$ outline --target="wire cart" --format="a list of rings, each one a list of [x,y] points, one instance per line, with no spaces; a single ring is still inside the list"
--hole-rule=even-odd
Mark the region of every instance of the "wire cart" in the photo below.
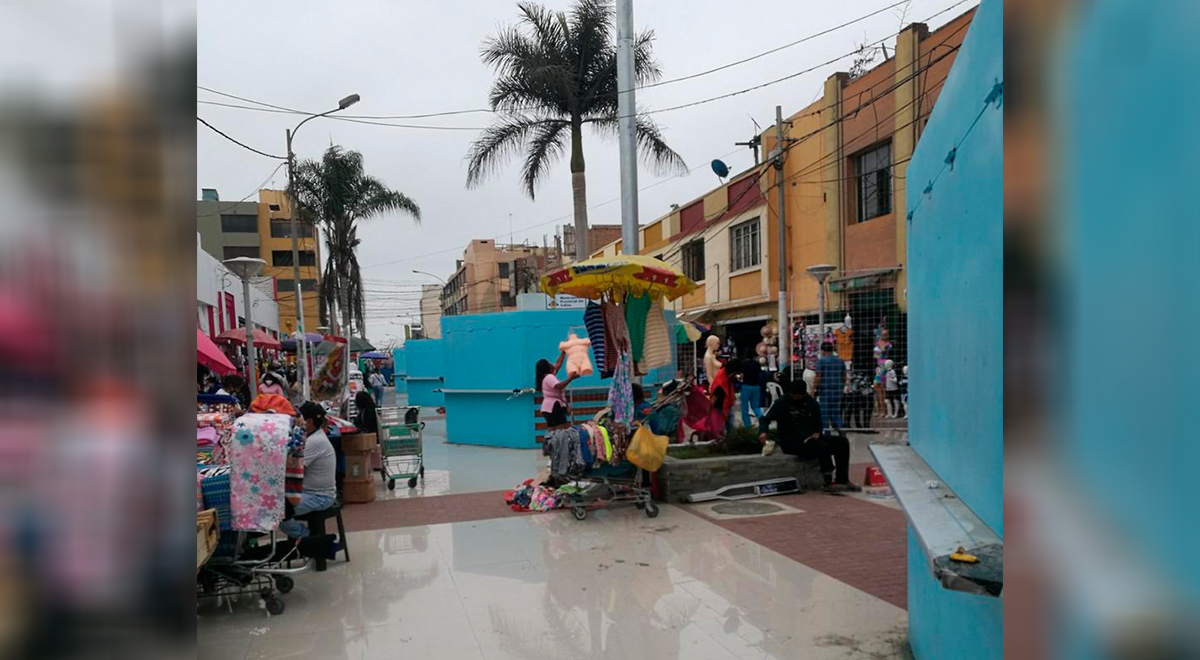
[[[381,469],[389,490],[394,490],[396,480],[407,478],[409,488],[415,487],[419,478],[423,481],[424,475],[422,433],[425,423],[416,420],[418,407],[378,407],[376,411],[381,454]]]

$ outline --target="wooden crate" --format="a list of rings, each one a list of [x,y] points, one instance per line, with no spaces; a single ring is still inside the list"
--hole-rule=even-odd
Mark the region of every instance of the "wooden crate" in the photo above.
[[[216,509],[210,509],[197,513],[197,570],[211,557],[217,546],[219,538],[219,529]]]

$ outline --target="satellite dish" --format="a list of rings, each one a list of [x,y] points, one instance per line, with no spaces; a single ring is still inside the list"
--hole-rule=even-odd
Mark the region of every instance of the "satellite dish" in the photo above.
[[[729,167],[719,159],[714,159],[711,164],[712,169],[717,176],[721,178],[726,178],[729,174]]]

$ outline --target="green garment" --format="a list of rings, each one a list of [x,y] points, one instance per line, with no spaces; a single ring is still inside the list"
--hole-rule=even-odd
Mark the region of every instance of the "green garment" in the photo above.
[[[643,359],[648,312],[651,306],[651,297],[647,294],[640,297],[628,296],[626,302],[626,323],[630,336],[632,362],[637,362]]]
[[[690,343],[687,334],[685,327],[681,324],[675,325],[675,341],[677,344]]]

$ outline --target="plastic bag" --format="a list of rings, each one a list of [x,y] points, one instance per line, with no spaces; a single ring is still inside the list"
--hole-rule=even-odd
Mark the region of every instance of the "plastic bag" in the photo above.
[[[654,434],[647,425],[641,425],[633,437],[627,452],[627,459],[635,465],[649,472],[656,472],[661,466],[665,457],[669,439],[665,436]]]

